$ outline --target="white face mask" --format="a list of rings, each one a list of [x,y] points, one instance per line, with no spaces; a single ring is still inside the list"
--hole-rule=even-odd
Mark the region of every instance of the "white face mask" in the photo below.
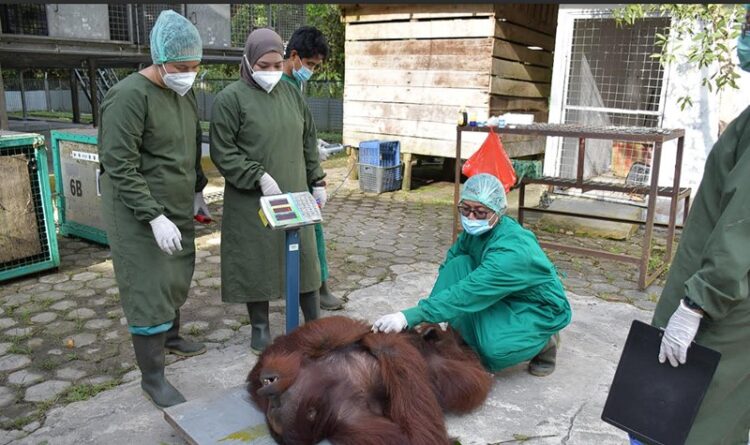
[[[197,72],[179,73],[168,73],[163,64],[164,74],[162,74],[162,78],[166,86],[181,96],[184,96],[191,88],[197,76]]]
[[[283,71],[255,71],[251,68],[248,60],[244,54],[243,57],[244,61],[247,67],[251,71],[251,76],[256,83],[268,93],[270,93],[278,82],[282,79]]]

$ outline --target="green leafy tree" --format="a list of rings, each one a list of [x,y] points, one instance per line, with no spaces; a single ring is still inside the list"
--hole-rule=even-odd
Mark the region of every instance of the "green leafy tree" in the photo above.
[[[736,79],[739,77],[732,59],[745,14],[744,7],[736,4],[629,4],[614,11],[614,16],[618,23],[632,25],[636,20],[653,15],[672,17],[673,21],[669,34],[656,34],[656,43],[661,52],[651,55],[665,66],[674,63],[688,63],[694,65],[699,69],[708,68],[708,74],[702,78],[702,85],[713,91],[719,92],[728,87],[737,89]],[[687,95],[677,99],[682,110],[693,104],[691,96]]]
[[[330,47],[330,53],[328,58],[321,68],[317,71],[314,80],[321,82],[327,82],[326,86],[328,95],[339,97],[343,95],[343,86],[345,66],[344,51],[345,27],[341,20],[341,12],[339,6],[335,4],[306,4],[306,11],[307,25],[316,27],[325,35]],[[313,81],[307,93],[313,95],[322,94],[324,91],[314,91],[317,87]]]

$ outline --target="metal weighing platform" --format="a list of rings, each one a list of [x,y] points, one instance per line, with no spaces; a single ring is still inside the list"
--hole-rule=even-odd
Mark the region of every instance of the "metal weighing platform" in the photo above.
[[[193,400],[168,408],[164,409],[164,418],[175,430],[181,438],[191,445],[276,445],[267,427],[264,414],[258,410],[252,401],[244,385],[234,387],[220,391],[211,396]],[[332,445],[329,441],[325,440],[317,445]]]

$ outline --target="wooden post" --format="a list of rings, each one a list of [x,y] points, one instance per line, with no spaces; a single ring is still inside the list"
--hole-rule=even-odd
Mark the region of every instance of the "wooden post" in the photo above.
[[[97,71],[96,62],[92,59],[88,59],[89,79],[89,89],[91,106],[92,116],[92,123],[94,127],[98,127],[98,103],[97,80]]]
[[[81,117],[79,99],[78,80],[75,71],[75,69],[71,69],[70,84],[71,98],[73,118],[73,123],[81,123]]]
[[[357,147],[348,146],[346,149],[348,154],[347,165],[347,171],[351,171],[348,177],[349,179],[358,180],[358,151]]]
[[[411,187],[412,169],[412,153],[404,153],[404,172],[402,184],[402,191],[409,191]]]
[[[2,70],[0,66],[0,130],[7,130],[9,129],[7,109],[6,106],[4,85],[2,77]]]

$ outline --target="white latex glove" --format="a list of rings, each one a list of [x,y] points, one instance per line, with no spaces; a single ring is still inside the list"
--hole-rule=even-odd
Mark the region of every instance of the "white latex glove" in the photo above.
[[[408,324],[405,315],[400,311],[380,317],[373,325],[372,332],[383,332],[387,333],[394,332],[400,332],[407,328]]]
[[[316,200],[320,208],[323,209],[327,202],[327,192],[325,186],[312,186],[312,195]]]
[[[161,250],[170,255],[171,255],[175,252],[182,250],[181,241],[181,234],[177,226],[164,215],[160,215],[150,222],[150,224],[156,241]]]
[[[678,364],[686,364],[686,359],[687,351],[697,332],[703,315],[689,308],[681,299],[680,304],[670,318],[664,333],[660,347],[659,358],[660,363],[664,363],[667,358],[672,366],[677,368]]]
[[[211,214],[205,201],[204,196],[202,191],[195,193],[194,198],[194,215],[202,214],[207,217],[211,218]]]
[[[278,195],[283,194],[279,187],[277,183],[271,175],[265,172],[260,179],[260,185],[263,196]]]

